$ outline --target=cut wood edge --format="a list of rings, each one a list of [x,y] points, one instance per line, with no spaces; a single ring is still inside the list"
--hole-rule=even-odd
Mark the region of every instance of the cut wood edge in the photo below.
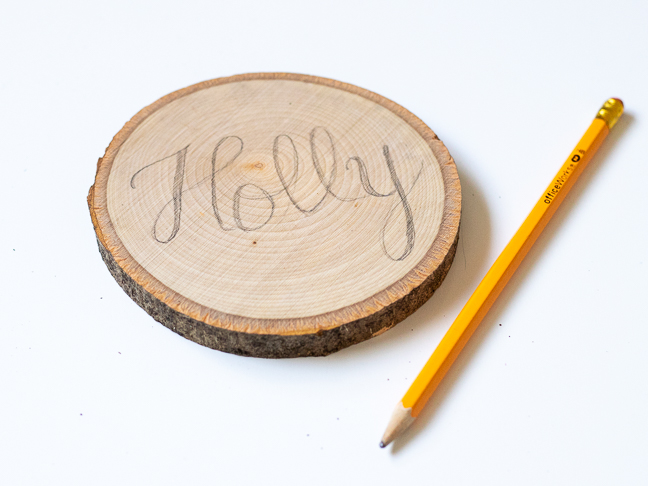
[[[290,358],[312,356],[325,356],[357,343],[364,341],[393,327],[413,313],[430,298],[442,282],[450,267],[455,256],[459,235],[458,231],[455,240],[442,264],[419,286],[399,300],[371,315],[342,325],[332,329],[309,333],[285,335],[279,334],[260,334],[241,332],[225,329],[195,319],[171,307],[155,297],[131,278],[115,260],[110,252],[97,240],[100,253],[110,273],[128,296],[158,322],[181,336],[207,347],[242,356],[253,356],[263,358]]]

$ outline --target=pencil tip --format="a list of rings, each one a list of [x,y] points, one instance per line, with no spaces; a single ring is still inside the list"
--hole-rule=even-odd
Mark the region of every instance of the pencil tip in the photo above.
[[[393,440],[411,425],[415,419],[411,414],[411,408],[404,408],[401,401],[396,407],[379,445],[383,448],[390,444]]]

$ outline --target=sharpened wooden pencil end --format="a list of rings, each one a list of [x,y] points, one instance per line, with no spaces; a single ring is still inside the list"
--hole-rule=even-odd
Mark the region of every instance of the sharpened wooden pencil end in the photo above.
[[[380,443],[380,447],[383,448],[390,444],[393,440],[408,428],[413,423],[415,419],[411,414],[411,408],[405,408],[401,401],[396,407]]]

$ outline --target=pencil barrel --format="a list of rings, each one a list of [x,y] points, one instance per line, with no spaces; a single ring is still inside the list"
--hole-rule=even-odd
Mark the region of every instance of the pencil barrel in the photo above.
[[[608,121],[597,117],[590,126],[514,236],[492,266],[441,341],[419,375],[414,381],[405,395],[402,402],[404,407],[411,408],[413,418],[418,415],[482,320],[518,267],[571,188],[587,165],[609,132]]]

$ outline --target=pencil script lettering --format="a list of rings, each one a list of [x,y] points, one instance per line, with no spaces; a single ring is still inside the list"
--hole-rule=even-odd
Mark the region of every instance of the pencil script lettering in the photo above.
[[[279,189],[274,192],[251,182],[238,185],[231,196],[231,219],[235,224],[227,224],[219,198],[218,182],[222,174],[233,167],[245,150],[243,138],[232,135],[221,138],[216,144],[211,155],[211,174],[192,186],[185,187],[185,171],[187,160],[188,145],[174,153],[144,166],[134,173],[130,179],[130,189],[139,189],[138,177],[143,171],[164,162],[173,163],[174,171],[173,182],[170,197],[157,213],[150,233],[158,243],[167,244],[176,238],[181,227],[183,207],[183,194],[203,184],[209,184],[211,192],[211,211],[222,231],[234,231],[251,232],[264,228],[276,215],[276,198],[282,196],[287,197],[294,208],[307,217],[320,211],[329,199],[350,203],[369,197],[390,199],[394,201],[388,211],[380,233],[380,241],[383,253],[393,261],[405,260],[413,250],[416,239],[416,231],[413,213],[408,196],[416,184],[423,169],[422,164],[413,178],[404,185],[396,171],[394,159],[388,145],[382,146],[382,158],[388,172],[391,190],[383,192],[378,191],[371,182],[367,165],[359,156],[349,157],[343,167],[346,171],[356,169],[363,194],[353,197],[341,195],[334,187],[339,175],[339,159],[336,149],[336,144],[330,132],[325,127],[316,127],[309,134],[310,162],[317,178],[319,199],[308,198],[300,200],[295,186],[303,163],[293,138],[285,133],[275,136],[272,148],[272,161]],[[248,201],[256,201],[265,200],[264,217],[252,225],[246,224],[241,217],[241,205]],[[386,234],[397,221],[404,221],[404,247],[396,252],[386,244]],[[158,226],[163,215],[171,209],[173,216],[172,228],[166,236],[161,235]],[[332,161],[327,172],[323,155],[327,153]]]

